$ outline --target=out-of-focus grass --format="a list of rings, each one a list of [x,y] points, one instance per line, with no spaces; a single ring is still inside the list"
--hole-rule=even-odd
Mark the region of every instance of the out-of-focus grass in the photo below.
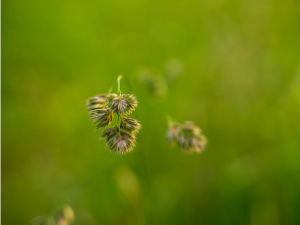
[[[59,1],[7,0],[2,2],[2,210],[2,224],[25,224],[38,215],[48,214],[65,203],[70,204],[74,210],[76,218],[75,224],[244,224],[254,225],[265,224],[299,224],[299,163],[300,157],[299,122],[300,80],[299,57],[299,2],[295,0],[279,1],[226,1],[222,0],[206,1],[139,1],[135,0],[123,1]],[[126,75],[122,85],[124,91],[136,94],[140,103],[136,115],[143,125],[135,151],[127,155],[117,156],[105,148],[104,141],[98,141],[99,133],[93,131],[85,106],[85,100],[90,96],[109,90],[119,73]],[[199,155],[187,155],[176,149],[172,149],[165,140],[167,114],[180,121],[192,120],[201,127],[209,140],[206,151]],[[151,95],[139,81],[138,73],[142,67],[163,72],[166,63],[175,57],[184,63],[184,72],[168,86],[166,95],[161,100]]]

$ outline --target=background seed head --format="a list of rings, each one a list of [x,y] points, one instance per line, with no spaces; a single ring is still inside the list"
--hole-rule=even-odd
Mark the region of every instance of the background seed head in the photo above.
[[[200,136],[196,136],[198,137],[194,139],[193,148],[194,146],[194,151],[198,153],[204,150],[205,146],[206,146],[207,140],[205,136],[203,135],[198,135]]]
[[[187,121],[185,122],[181,125],[177,123],[175,123],[171,121],[172,122],[169,122],[167,134],[167,138],[170,143],[176,143],[178,147],[187,152],[193,153],[194,152],[198,153],[204,150],[205,147],[207,142],[206,137],[201,133],[201,129],[197,126],[191,121]]]
[[[166,82],[164,78],[161,74],[153,74],[150,70],[146,69],[144,69],[139,72],[139,79],[140,81],[150,93],[157,97],[161,97],[165,96],[168,87]]]
[[[195,122],[189,121],[185,121],[183,125],[182,124],[182,128],[181,130],[184,134],[185,136],[189,136],[198,135],[202,132],[200,128],[193,123]]]
[[[73,209],[69,206],[67,206],[60,211],[62,212],[59,212],[59,216],[57,218],[57,225],[71,225],[73,223],[74,219],[75,218]]]
[[[180,129],[180,128],[178,124],[173,122],[169,122],[168,126],[167,135],[167,139],[170,144],[174,144],[176,141],[177,140]]]

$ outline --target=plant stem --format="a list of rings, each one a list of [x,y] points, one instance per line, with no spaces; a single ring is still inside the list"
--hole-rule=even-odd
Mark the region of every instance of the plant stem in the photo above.
[[[117,113],[118,117],[118,129],[119,137],[121,134],[121,130],[120,132],[121,129],[120,124],[121,122],[120,117],[122,117],[118,114]]]
[[[120,81],[122,79],[123,75],[119,75],[117,79],[118,87],[118,94],[121,95]]]

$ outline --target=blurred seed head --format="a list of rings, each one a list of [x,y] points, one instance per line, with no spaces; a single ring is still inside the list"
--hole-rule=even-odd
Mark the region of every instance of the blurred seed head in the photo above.
[[[181,129],[185,136],[190,136],[197,135],[201,133],[201,129],[194,124],[194,122],[190,121],[185,121],[183,125],[182,124],[182,129]]]
[[[178,147],[187,152],[192,153],[199,153],[203,151],[206,145],[207,141],[206,137],[203,135],[201,129],[197,126],[191,121],[187,121],[182,124],[181,125],[172,121],[170,121],[168,125],[167,138],[170,144],[176,143]]]
[[[167,139],[170,144],[174,144],[176,141],[177,140],[180,129],[180,128],[179,124],[172,121],[170,121],[168,125],[167,134]]]
[[[139,72],[139,78],[141,83],[147,88],[149,92],[157,97],[164,97],[167,91],[167,86],[166,82],[163,78],[162,76],[152,74],[148,69],[144,69]]]
[[[120,114],[127,115],[133,112],[136,108],[138,104],[137,100],[135,96],[131,94],[123,94],[119,95],[115,94],[110,94],[107,98],[107,104],[110,109],[115,113]]]
[[[74,221],[75,218],[73,209],[69,206],[65,206],[65,207],[61,209],[58,213],[56,217],[57,225],[71,225]]]
[[[58,210],[55,214],[50,216],[46,215],[37,217],[32,220],[31,224],[36,225],[69,225],[73,224],[75,217],[73,209],[69,206],[68,205]]]

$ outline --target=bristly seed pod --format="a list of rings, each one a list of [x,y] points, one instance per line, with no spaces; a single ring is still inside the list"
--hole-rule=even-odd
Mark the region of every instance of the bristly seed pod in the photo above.
[[[118,153],[123,154],[131,151],[135,145],[135,138],[134,134],[123,130],[121,130],[117,127],[113,127],[115,128],[109,128],[107,129],[103,132],[102,137],[106,138],[106,142],[110,149],[115,152]]]
[[[130,118],[124,118],[126,117],[122,118],[120,127],[125,130],[131,132],[136,133],[140,130],[141,126],[139,122],[137,120]]]
[[[112,109],[115,113],[120,114],[127,115],[133,112],[136,108],[138,103],[136,98],[134,95],[128,94],[124,94],[118,95],[114,94],[110,94],[107,98],[107,103],[108,107]]]
[[[106,98],[107,95],[105,94],[102,94],[95,96],[89,99],[88,98],[87,104],[88,110],[99,109],[101,109],[105,108]]]
[[[178,147],[182,149],[187,152],[192,153],[194,152],[198,153],[204,150],[205,146],[206,146],[207,140],[205,136],[201,133],[201,129],[194,124],[194,123],[190,121],[186,121],[185,123],[181,125],[172,121],[170,121],[168,127],[167,138],[170,143],[176,143]]]
[[[118,127],[111,127],[113,128],[108,128],[104,130],[101,136],[101,137],[106,138],[106,141],[108,141],[118,134]]]
[[[97,129],[107,126],[111,123],[113,118],[113,114],[111,110],[109,109],[95,109],[90,111],[90,116],[93,121],[93,122],[96,126]]]

